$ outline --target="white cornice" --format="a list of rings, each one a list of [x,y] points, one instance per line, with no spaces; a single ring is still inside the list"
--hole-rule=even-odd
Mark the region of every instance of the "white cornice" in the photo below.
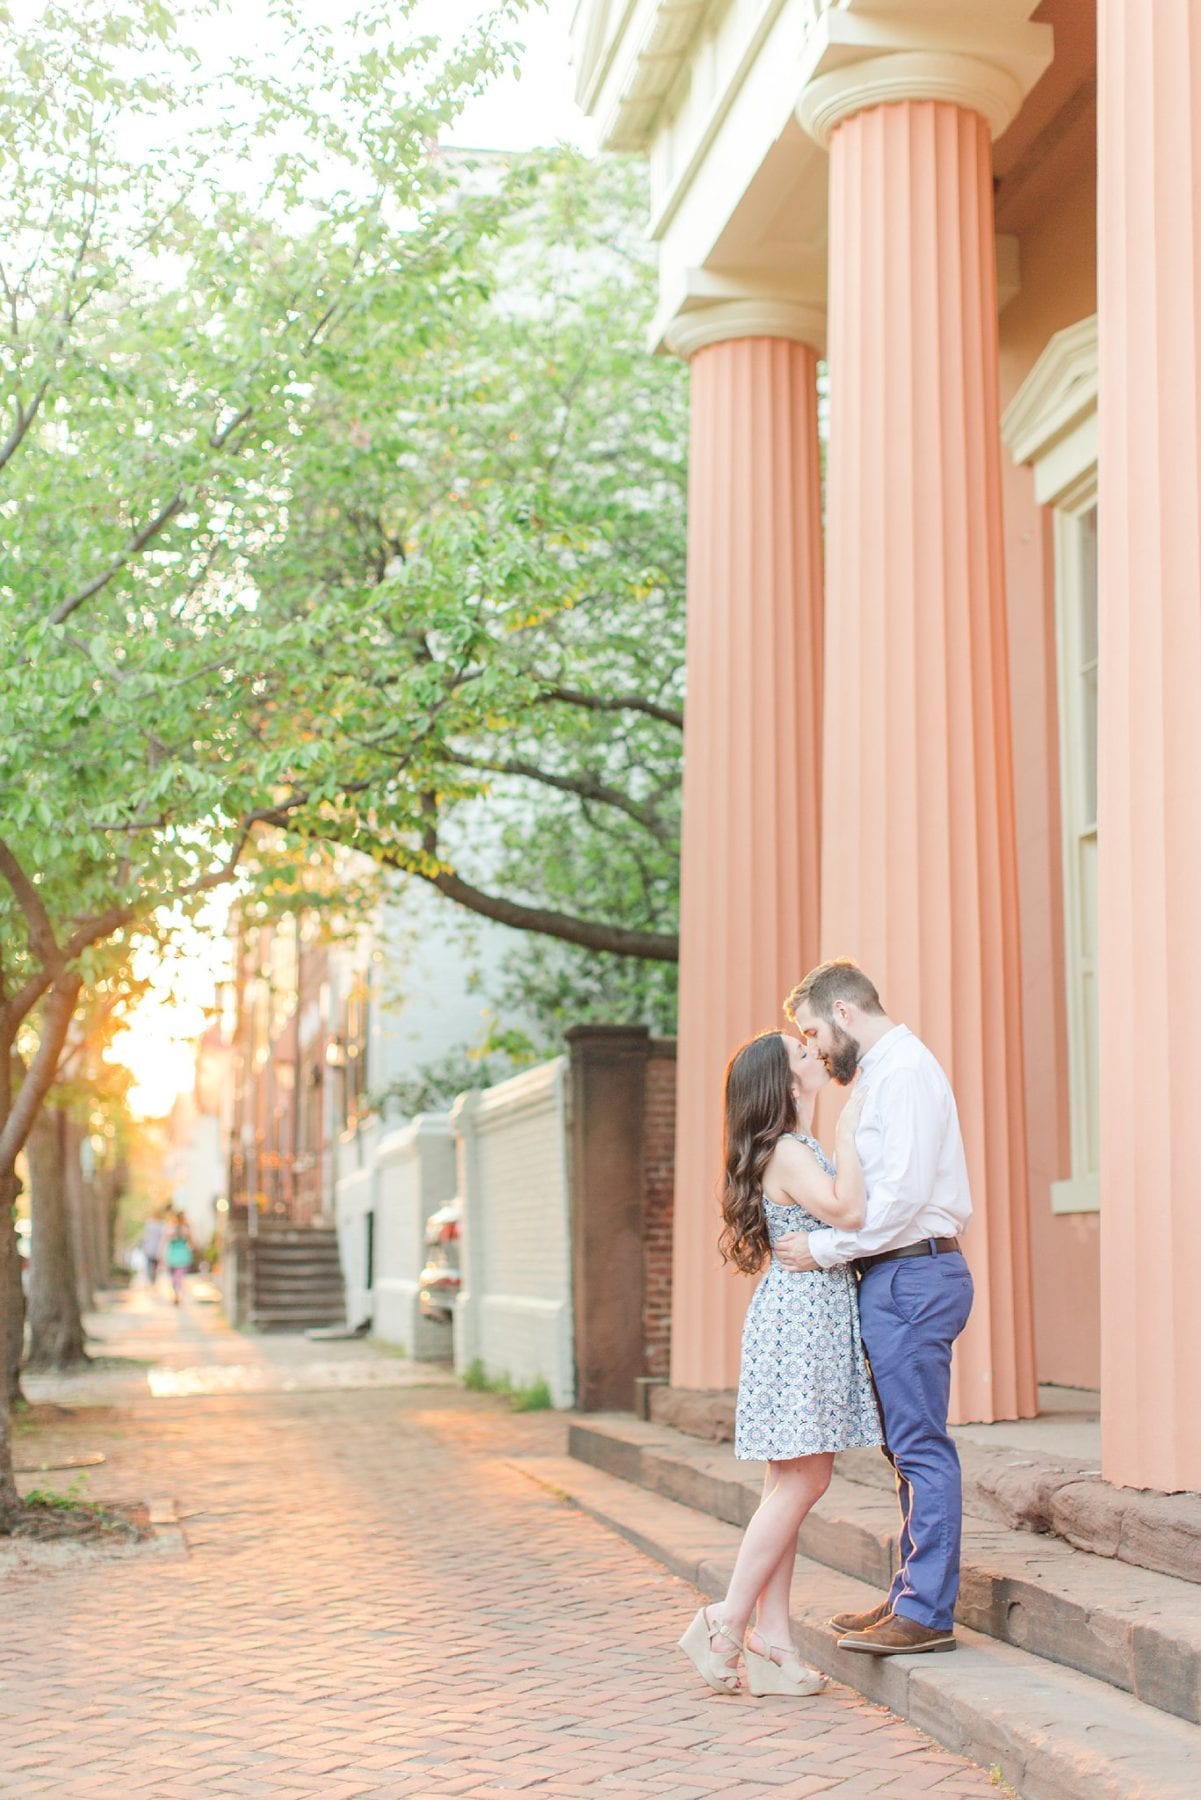
[[[825,339],[825,313],[818,307],[771,298],[746,298],[716,302],[679,313],[663,333],[663,346],[686,361],[702,349],[718,343],[751,337],[772,337],[802,343],[821,353]]]
[[[620,0],[595,0],[577,83],[577,94],[588,112],[599,111],[602,91],[612,75],[617,89],[599,117],[602,147],[612,151],[646,152],[658,112],[684,63],[695,33],[712,0],[645,0],[623,5]]]
[[[1095,314],[1054,334],[1004,413],[1001,424],[1002,438],[1018,464],[1039,462],[1096,410],[1098,395],[1098,328]]]
[[[573,59],[576,66],[576,102],[585,113],[591,113],[630,23],[636,0],[580,0],[572,26],[572,35],[580,44]]]

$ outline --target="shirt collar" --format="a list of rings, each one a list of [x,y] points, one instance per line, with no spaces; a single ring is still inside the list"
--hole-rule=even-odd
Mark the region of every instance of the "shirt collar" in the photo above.
[[[898,1024],[885,1034],[863,1057],[860,1064],[861,1075],[866,1078],[877,1065],[886,1058],[892,1048],[897,1047],[902,1040],[912,1035],[905,1024]]]

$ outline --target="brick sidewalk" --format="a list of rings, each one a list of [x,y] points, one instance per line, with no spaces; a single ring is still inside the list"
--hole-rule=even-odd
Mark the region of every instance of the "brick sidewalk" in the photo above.
[[[185,1521],[189,1556],[86,1563],[68,1571],[14,1573],[3,1581],[0,1656],[0,1800],[55,1794],[60,1800],[258,1796],[345,1800],[355,1796],[540,1794],[685,1797],[996,1800],[987,1775],[844,1688],[799,1703],[720,1697],[703,1688],[673,1643],[699,1601],[692,1588],[536,1485],[519,1468],[522,1454],[558,1454],[564,1426],[554,1415],[513,1416],[495,1401],[451,1388],[374,1388],[362,1391],[257,1393],[85,1409],[38,1437],[38,1450],[105,1450],[88,1490],[95,1498],[175,1497]]]

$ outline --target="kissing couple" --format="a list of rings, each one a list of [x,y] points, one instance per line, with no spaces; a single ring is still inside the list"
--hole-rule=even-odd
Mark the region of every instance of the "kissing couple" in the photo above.
[[[744,1317],[734,1455],[767,1463],[763,1499],[746,1529],[726,1597],[701,1608],[679,1641],[705,1681],[719,1692],[767,1694],[802,1696],[821,1691],[825,1677],[803,1665],[791,1638],[789,1603],[800,1525],[829,1484],[837,1450],[880,1444],[895,1473],[901,1518],[899,1566],[886,1597],[866,1612],[833,1615],[839,1648],[875,1656],[953,1651],[961,1535],[961,1477],[957,1452],[947,1427],[952,1347],[970,1316],[974,1287],[958,1241],[972,1214],[966,1164],[954,1095],[941,1064],[913,1032],[887,1015],[874,983],[854,962],[839,958],[812,969],[784,1002],[793,1031],[764,1031],[734,1052],[725,1073],[721,1247],[723,1258],[745,1273],[764,1271]],[[831,1080],[851,1092],[838,1120],[833,1163],[812,1132],[816,1097]]]

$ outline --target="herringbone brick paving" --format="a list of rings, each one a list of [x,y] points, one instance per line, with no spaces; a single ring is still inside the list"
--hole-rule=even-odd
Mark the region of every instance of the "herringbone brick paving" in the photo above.
[[[360,1390],[220,1393],[208,1399],[136,1400],[76,1412],[38,1435],[38,1453],[101,1448],[108,1457],[88,1488],[96,1498],[175,1497],[185,1524],[187,1558],[89,1559],[62,1569],[9,1573],[0,1589],[0,1800],[189,1799],[350,1800],[354,1797],[542,1795],[674,1799],[984,1800],[997,1794],[987,1775],[843,1687],[799,1703],[714,1696],[699,1683],[673,1643],[699,1599],[693,1589],[523,1475],[520,1457],[561,1453],[564,1422],[553,1415],[511,1415],[500,1402],[447,1387],[373,1387]]]

